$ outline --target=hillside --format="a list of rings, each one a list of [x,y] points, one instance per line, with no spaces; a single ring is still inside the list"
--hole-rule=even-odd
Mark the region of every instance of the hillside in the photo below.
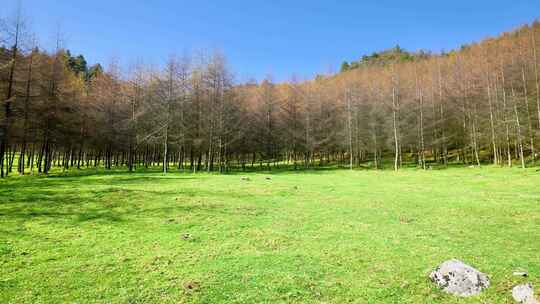
[[[539,22],[509,32],[441,55],[424,52],[410,53],[398,47],[375,53],[345,65],[342,73],[320,77],[306,82],[273,83],[270,78],[258,84],[236,85],[223,54],[215,53],[195,61],[187,56],[172,56],[160,70],[142,65],[133,66],[127,74],[120,72],[122,68],[114,64],[104,69],[99,65],[88,67],[83,55],[73,56],[63,48],[49,54],[37,48],[29,52],[8,44],[2,51],[0,95],[5,96],[3,104],[0,164],[2,176],[14,170],[24,172],[28,166],[21,162],[18,168],[12,168],[15,158],[29,158],[30,170],[47,173],[52,165],[65,167],[98,166],[144,167],[161,162],[165,171],[169,166],[183,170],[227,171],[262,162],[267,168],[287,163],[295,168],[334,164],[355,167],[381,168],[390,162],[395,170],[409,162],[423,168],[454,163],[480,165],[484,163],[525,166],[536,163],[540,125],[540,97],[538,63]]]

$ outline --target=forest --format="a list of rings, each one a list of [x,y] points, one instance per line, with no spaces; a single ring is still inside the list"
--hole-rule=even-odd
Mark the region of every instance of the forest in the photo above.
[[[114,60],[104,68],[99,64],[89,66],[83,55],[74,56],[58,42],[54,51],[48,51],[37,46],[22,16],[3,19],[0,34],[0,171],[2,177],[15,173],[48,173],[53,166],[64,169],[87,167],[125,167],[128,171],[160,165],[164,172],[171,170],[226,172],[256,166],[268,169],[287,165],[294,169],[333,165],[351,168],[362,167],[377,169],[387,167],[397,170],[407,163],[424,169],[456,163],[473,166],[485,164],[527,167],[535,164],[540,146],[540,90],[538,49],[540,38],[540,25],[537,21],[508,32],[440,54],[425,52],[410,53],[397,47],[343,65],[340,73],[321,75],[311,80],[300,80],[293,76],[288,82],[274,82],[271,76],[259,82],[238,83],[228,66],[225,55],[218,51],[168,56],[160,67],[140,63],[123,68]]]

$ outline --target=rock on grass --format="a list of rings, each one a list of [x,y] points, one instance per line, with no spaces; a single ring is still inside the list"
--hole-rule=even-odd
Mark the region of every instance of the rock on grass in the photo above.
[[[490,286],[490,282],[487,275],[472,267],[456,259],[452,259],[444,262],[432,272],[429,277],[435,283],[444,291],[450,294],[461,297],[467,297],[477,295]]]
[[[533,287],[531,283],[527,283],[529,284],[523,284],[516,286],[512,289],[512,295],[515,301],[519,303],[526,304],[540,304],[540,302],[536,299],[534,295],[534,291]]]

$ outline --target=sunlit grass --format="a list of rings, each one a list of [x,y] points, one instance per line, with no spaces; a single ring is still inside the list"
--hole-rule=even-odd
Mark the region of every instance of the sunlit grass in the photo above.
[[[317,303],[505,303],[511,299],[510,292],[512,286],[524,280],[511,275],[515,269],[527,269],[530,275],[527,280],[540,287],[540,173],[532,169],[525,170],[484,167],[426,171],[408,169],[396,173],[389,171],[371,171],[325,170],[296,172],[249,173],[250,181],[241,181],[241,175],[133,173],[115,171],[107,174],[90,170],[74,171],[49,177],[12,177],[0,181],[0,303]],[[455,299],[438,291],[427,279],[428,271],[448,258],[459,258],[491,276],[492,286],[480,296],[465,300]]]

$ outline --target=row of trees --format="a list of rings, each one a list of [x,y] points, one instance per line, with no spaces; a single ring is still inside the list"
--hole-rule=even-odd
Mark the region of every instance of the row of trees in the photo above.
[[[371,147],[375,158],[388,150],[391,142],[394,158],[394,167],[396,171],[401,165],[405,154],[414,158],[419,166],[426,168],[428,160],[446,164],[451,160],[480,165],[482,161],[489,161],[495,164],[512,166],[514,159],[524,168],[528,161],[534,163],[539,154],[537,140],[540,133],[540,96],[537,53],[540,24],[536,22],[530,26],[526,26],[495,39],[489,39],[440,56],[429,56],[399,64],[391,63],[357,69],[336,79],[348,94],[340,99],[353,105],[352,121],[364,125],[358,128],[350,128],[350,133],[361,139],[373,138],[371,142],[350,142],[351,155]],[[377,138],[383,139],[378,141],[382,146],[376,143]],[[383,128],[383,132],[379,133],[378,128]]]
[[[441,55],[407,56],[378,56],[336,75],[320,76],[310,81],[292,80],[286,83],[274,83],[270,77],[259,83],[235,84],[221,53],[171,56],[161,68],[140,64],[133,65],[125,73],[114,61],[105,70],[98,65],[89,67],[82,56],[73,56],[58,45],[54,51],[47,52],[31,44],[22,19],[18,16],[9,22],[3,20],[0,35],[0,153],[0,173],[2,177],[13,171],[47,173],[54,165],[66,169],[73,167],[102,166],[108,169],[125,166],[130,170],[160,165],[165,173],[172,168],[195,171],[220,171],[257,166],[268,168],[286,163],[298,168],[339,163],[348,167],[365,166],[380,168],[390,161],[396,171],[407,161],[425,169],[437,163],[443,165],[455,162],[480,166],[482,162],[511,166],[515,162],[524,167],[538,158],[540,130],[540,91],[537,50],[540,38],[540,26],[537,22],[492,39]]]

